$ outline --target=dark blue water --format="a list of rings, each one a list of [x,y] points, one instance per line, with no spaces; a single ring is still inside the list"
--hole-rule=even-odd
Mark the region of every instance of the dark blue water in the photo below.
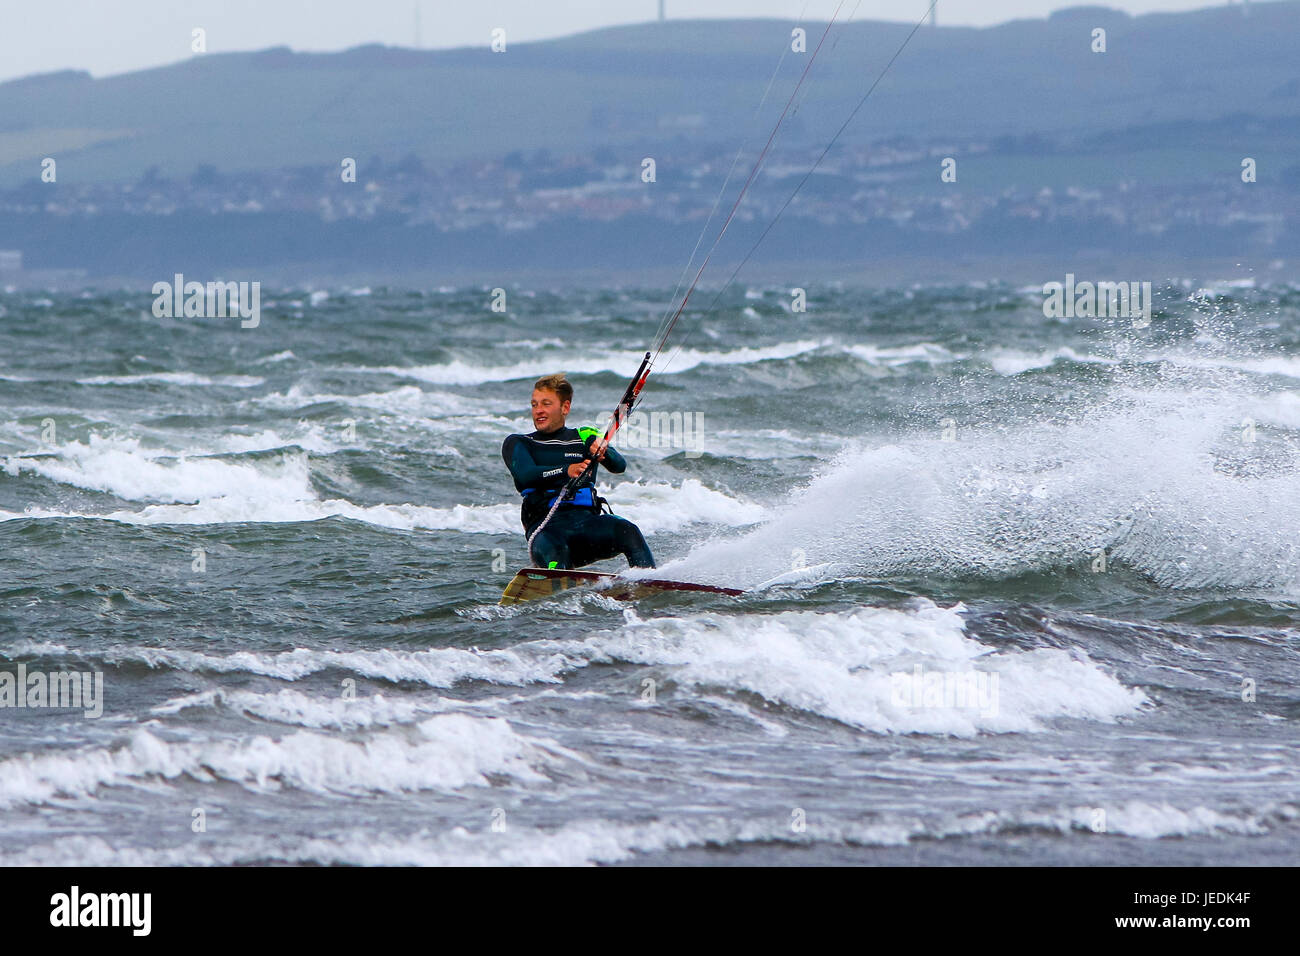
[[[498,454],[504,436],[526,429],[532,379],[566,370],[578,391],[571,424],[602,424],[660,319],[670,290],[509,289],[507,313],[492,313],[488,289],[266,291],[257,329],[226,319],[157,319],[141,292],[0,294],[0,704],[5,673],[103,675],[103,708],[0,707],[0,861],[52,863],[1256,863],[1295,862],[1300,812],[1300,495],[1300,290],[1158,282],[1154,320],[1044,318],[1041,291],[994,285],[943,288],[810,290],[808,313],[792,312],[786,288],[737,290],[711,316],[686,315],[689,342],[652,377],[639,420],[619,439],[630,469],[605,485],[614,509],[643,527],[667,577],[750,588],[740,599],[676,594],[625,606],[589,590],[528,606],[497,607],[500,590],[526,558],[514,491]]]

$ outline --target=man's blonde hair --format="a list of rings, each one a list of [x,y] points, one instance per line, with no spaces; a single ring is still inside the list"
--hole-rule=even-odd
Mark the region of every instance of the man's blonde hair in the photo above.
[[[534,390],[548,390],[554,392],[562,403],[572,401],[573,388],[563,372],[541,377],[534,383]]]

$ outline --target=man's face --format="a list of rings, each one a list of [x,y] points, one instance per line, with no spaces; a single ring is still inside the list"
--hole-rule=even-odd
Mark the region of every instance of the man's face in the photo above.
[[[551,432],[564,427],[566,418],[572,404],[568,401],[561,402],[557,394],[549,390],[537,389],[532,393],[531,406],[532,419],[536,429],[543,432]]]

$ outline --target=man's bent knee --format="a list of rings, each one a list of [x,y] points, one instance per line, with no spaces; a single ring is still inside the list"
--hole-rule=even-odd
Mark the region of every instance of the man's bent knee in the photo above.
[[[623,553],[631,567],[646,568],[652,568],[656,566],[653,556],[639,528],[634,524],[624,519],[618,519],[620,523],[618,538],[620,546],[619,550]]]

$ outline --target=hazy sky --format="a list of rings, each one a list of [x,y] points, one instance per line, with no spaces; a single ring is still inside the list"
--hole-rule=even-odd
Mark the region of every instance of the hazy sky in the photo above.
[[[98,76],[169,63],[190,56],[191,29],[202,26],[207,32],[208,52],[247,50],[286,45],[298,50],[337,50],[365,43],[415,46],[418,24],[420,47],[433,48],[487,44],[492,28],[505,27],[508,43],[547,38],[607,25],[639,22],[656,18],[659,0],[0,0],[0,80],[66,68],[85,69]],[[668,18],[759,16],[829,18],[839,0],[665,0]],[[940,24],[979,26],[1025,17],[1045,17],[1050,10],[1082,4],[1047,0],[938,0]],[[843,17],[856,6],[855,19],[917,20],[927,8],[930,0],[845,0]],[[1205,0],[1111,0],[1106,5],[1135,13],[1192,9],[1215,5]]]

